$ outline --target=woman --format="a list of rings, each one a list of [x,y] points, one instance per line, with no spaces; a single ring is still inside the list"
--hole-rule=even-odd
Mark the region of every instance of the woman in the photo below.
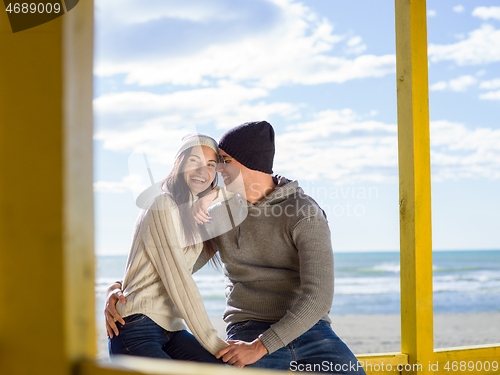
[[[209,260],[216,252],[214,244],[210,240],[202,241],[200,230],[191,212],[192,204],[200,198],[207,201],[212,201],[216,195],[211,193],[216,183],[216,165],[219,159],[217,143],[209,136],[196,133],[186,136],[176,156],[173,168],[162,184],[163,193],[151,199],[149,207],[141,212],[136,222],[131,250],[128,257],[123,286],[126,304],[117,304],[118,313],[124,318],[125,324],[117,323],[119,330],[118,337],[109,332],[109,354],[124,354],[159,358],[188,360],[213,363],[224,363],[212,356],[219,350],[228,345],[217,336],[208,317],[199,292],[191,274],[193,266],[202,251]],[[187,332],[183,319],[193,334]]]

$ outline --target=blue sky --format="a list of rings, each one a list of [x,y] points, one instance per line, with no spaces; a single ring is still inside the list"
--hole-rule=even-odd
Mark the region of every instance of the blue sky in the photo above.
[[[168,172],[181,137],[192,130],[206,133],[218,139],[227,129],[247,121],[267,119],[275,128],[277,145],[274,172],[296,180],[328,213],[334,251],[378,251],[399,250],[398,189],[394,1],[286,0],[218,0],[164,1],[96,0],[94,81],[96,253],[101,254],[126,254],[129,248],[133,224],[138,211],[133,198],[149,183],[143,152],[147,155],[156,182]],[[428,22],[433,230],[433,248],[439,250],[466,249],[500,249],[500,197],[500,7],[496,1],[460,1],[436,0],[427,2]]]

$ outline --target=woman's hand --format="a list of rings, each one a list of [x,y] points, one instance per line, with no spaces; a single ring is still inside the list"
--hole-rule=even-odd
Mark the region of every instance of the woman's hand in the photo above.
[[[191,211],[195,220],[196,224],[201,224],[209,222],[212,220],[208,212],[208,208],[213,201],[217,198],[219,193],[219,189],[217,188],[212,190],[212,191],[196,201],[192,206]]]
[[[123,319],[118,313],[116,309],[116,305],[119,300],[121,304],[126,304],[126,299],[123,295],[121,288],[121,284],[115,283],[107,289],[105,307],[104,311],[107,336],[113,339],[114,335],[118,336],[119,332],[114,320],[119,321],[123,326],[126,322]]]

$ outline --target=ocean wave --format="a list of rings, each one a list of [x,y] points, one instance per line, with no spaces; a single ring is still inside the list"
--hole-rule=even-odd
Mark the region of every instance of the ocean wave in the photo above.
[[[449,272],[470,271],[479,271],[484,269],[484,267],[472,266],[459,266],[447,267],[437,266],[433,265],[433,271],[436,272]]]
[[[433,276],[433,289],[435,293],[450,292],[482,292],[497,293],[500,289],[500,272],[488,271],[461,274],[452,274]],[[400,277],[394,271],[392,276],[370,276],[335,277],[335,294],[342,295],[353,295],[386,294],[399,293],[400,289]],[[212,299],[224,298],[225,283],[223,275],[194,275],[194,279],[203,298]],[[104,294],[109,285],[116,281],[116,278],[109,278],[106,277],[98,279],[95,287],[96,293]],[[391,269],[389,266],[383,266],[387,269]]]
[[[399,273],[400,271],[400,264],[398,263],[382,263],[384,264],[377,265],[373,267],[373,270],[378,271],[393,273]]]

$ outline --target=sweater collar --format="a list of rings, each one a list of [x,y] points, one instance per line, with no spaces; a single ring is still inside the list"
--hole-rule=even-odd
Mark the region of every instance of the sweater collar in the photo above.
[[[271,205],[279,203],[285,200],[290,196],[298,193],[299,194],[303,193],[302,187],[300,188],[297,180],[292,181],[283,176],[277,175],[273,175],[273,180],[276,185],[276,187],[274,191],[262,199],[258,202],[256,202],[254,206]]]

